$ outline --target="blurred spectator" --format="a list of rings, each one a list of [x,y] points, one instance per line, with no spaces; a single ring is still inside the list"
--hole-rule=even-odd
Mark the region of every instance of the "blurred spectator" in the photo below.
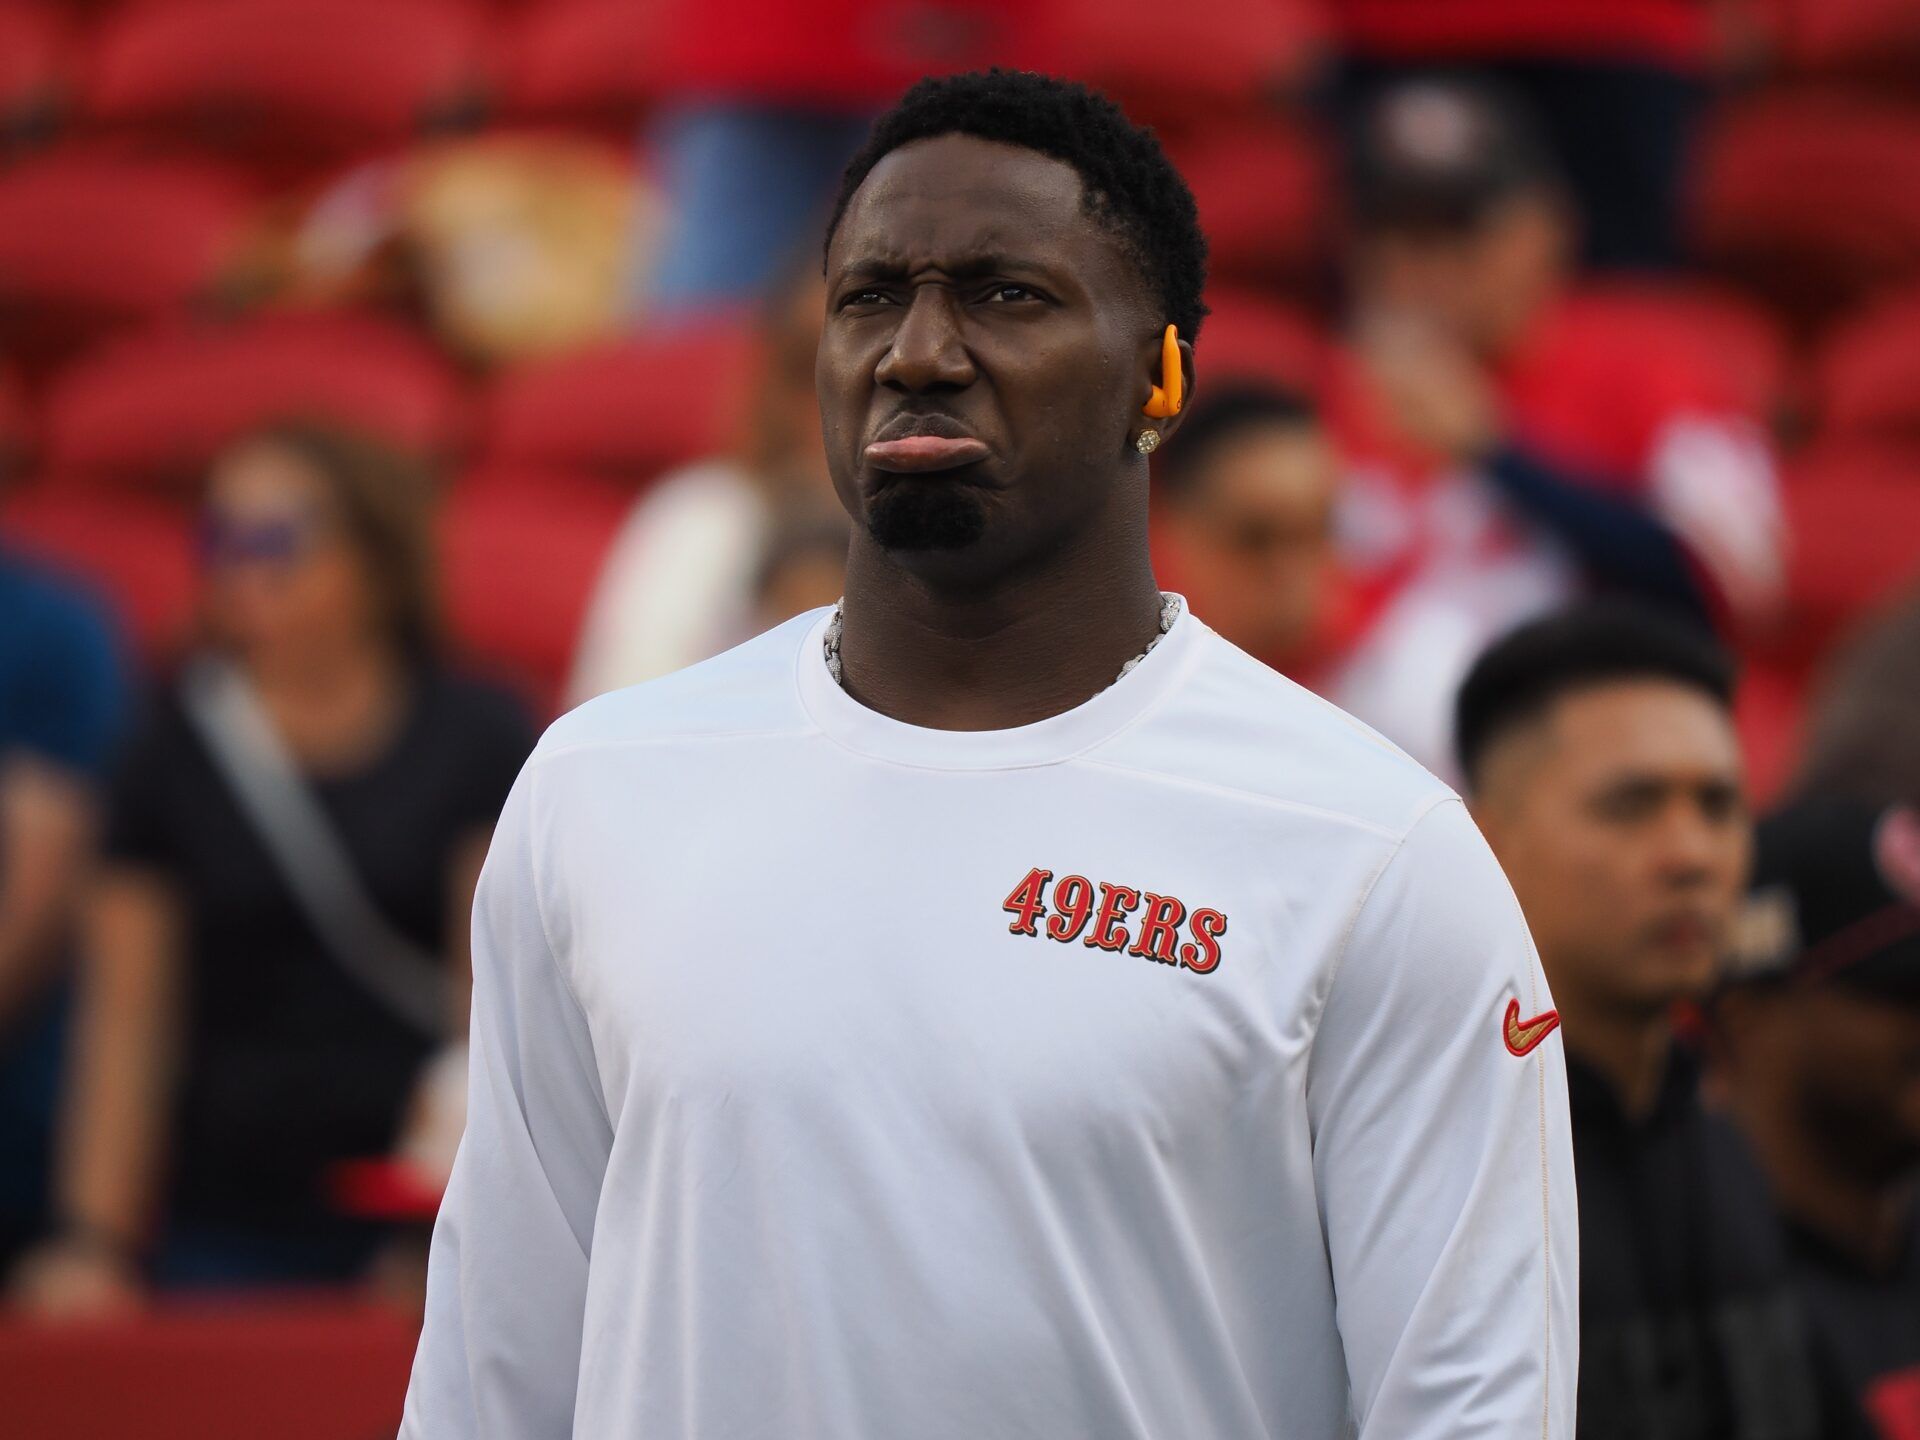
[[[570,704],[704,660],[750,634],[756,586],[776,512],[812,508],[837,521],[841,516],[827,476],[814,383],[814,361],[825,307],[824,284],[811,254],[768,310],[764,367],[738,453],[695,463],[662,479],[636,502],[609,550],[589,605],[567,693]]]
[[[663,171],[672,217],[647,302],[652,315],[763,303],[779,282],[782,262],[830,199],[845,163],[863,140],[869,120],[907,86],[925,75],[982,67],[1010,53],[1014,22],[1027,6],[1012,0],[819,0],[800,6],[782,0],[683,0],[667,6],[655,54],[664,101],[649,129],[648,142]]]
[[[491,824],[533,739],[513,701],[446,668],[434,644],[423,476],[373,442],[315,425],[285,424],[246,439],[214,465],[203,520],[205,638],[175,683],[158,690],[111,793],[104,866],[85,905],[80,994],[56,1188],[57,1230],[18,1267],[16,1290],[27,1303],[57,1314],[111,1309],[134,1298],[149,1244],[157,1283],[184,1286],[350,1278],[380,1237],[331,1213],[326,1186],[330,1162],[388,1152],[422,1064],[465,1025],[467,915]]]
[[[1655,268],[1674,265],[1680,257],[1680,213],[1685,162],[1705,94],[1713,48],[1716,0],[1372,0],[1332,0],[1349,56],[1343,83],[1351,103],[1361,104],[1382,88],[1415,76],[1443,74],[1492,76],[1522,97],[1538,116],[1586,214],[1584,257],[1593,266]]]
[[[1883,802],[1920,803],[1920,591],[1909,595],[1871,622],[1841,653],[1813,702],[1806,754],[1793,790],[1806,795],[1835,794]]]
[[[846,519],[809,506],[787,512],[774,520],[754,588],[755,604],[741,636],[743,640],[807,611],[836,603],[842,594],[850,534]]]
[[[1778,501],[1771,461],[1757,428],[1737,407],[1732,380],[1701,357],[1656,348],[1567,291],[1571,205],[1541,148],[1518,115],[1491,95],[1465,86],[1418,83],[1387,93],[1368,115],[1353,163],[1352,358],[1336,385],[1331,409],[1350,468],[1340,516],[1343,548],[1373,612],[1350,664],[1334,682],[1331,697],[1436,769],[1448,763],[1446,702],[1471,658],[1493,635],[1588,588],[1630,594],[1684,614],[1729,613],[1736,620],[1769,611],[1781,585]]]
[[[1920,811],[1824,797],[1798,803],[1761,824],[1752,890],[1730,954],[1731,979],[1711,1010],[1717,1073],[1762,1162],[1784,1216],[1795,1280],[1808,1318],[1822,1394],[1824,1440],[1900,1440],[1920,1433],[1920,1210],[1914,1196],[1920,1177]]]
[[[291,234],[261,281],[295,302],[379,301],[402,311],[425,313],[440,340],[461,356],[497,365],[611,336],[624,324],[630,265],[644,262],[659,221],[659,199],[638,183],[627,160],[598,143],[574,136],[513,134],[439,143],[356,169],[338,181],[304,214]]]
[[[1232,382],[1226,389],[1202,390],[1176,438],[1155,460],[1156,566],[1162,585],[1186,594],[1196,613],[1227,639],[1305,685],[1315,681],[1334,618],[1332,522],[1337,460],[1316,412],[1304,397],[1269,387]]]
[[[1696,1063],[1674,1040],[1672,1008],[1710,988],[1744,880],[1752,842],[1730,709],[1732,664],[1714,643],[1652,613],[1612,607],[1575,610],[1531,623],[1495,645],[1474,667],[1459,696],[1459,745],[1474,815],[1509,876],[1536,943],[1565,1030],[1581,1224],[1581,1340],[1578,1429],[1583,1440],[1645,1440],[1645,1436],[1785,1440],[1816,1436],[1812,1374],[1786,1282],[1784,1249],[1756,1166],[1735,1129],[1703,1106]],[[1530,1017],[1545,1001],[1516,997]],[[1521,1011],[1509,1009],[1508,1047]]]
[[[0,1272],[37,1233],[44,1218],[54,1100],[69,1005],[62,967],[71,915],[97,816],[97,793],[120,719],[123,699],[119,659],[99,606],[78,587],[42,572],[0,548]]]

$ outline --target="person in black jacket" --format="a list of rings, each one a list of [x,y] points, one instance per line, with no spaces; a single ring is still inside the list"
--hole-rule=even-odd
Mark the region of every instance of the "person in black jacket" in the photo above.
[[[1674,1036],[1673,1008],[1710,987],[1749,863],[1751,835],[1730,708],[1732,665],[1712,640],[1661,616],[1626,606],[1593,606],[1536,621],[1497,643],[1476,663],[1457,699],[1457,742],[1475,816],[1515,887],[1558,1005],[1568,1062],[1581,1232],[1579,1435],[1586,1440],[1811,1440],[1819,1434],[1803,1326],[1788,1288],[1784,1250],[1759,1171],[1734,1126],[1703,1104],[1698,1066]],[[1507,1026],[1516,1051],[1549,1016]]]
[[[431,1058],[466,1029],[468,911],[493,823],[534,736],[514,699],[446,665],[434,631],[426,476],[374,441],[312,423],[287,423],[244,438],[213,466],[201,519],[203,634],[179,675],[156,689],[110,787],[101,867],[82,904],[81,991],[63,1109],[54,1233],[23,1260],[12,1282],[18,1300],[45,1315],[91,1315],[125,1308],[148,1283],[179,1288],[346,1280],[364,1272],[386,1236],[335,1214],[328,1185],[335,1163],[393,1151],[426,1091]],[[309,806],[347,879],[319,892],[310,883],[324,857],[312,844],[290,865],[246,801],[195,698],[210,675],[238,702]],[[366,924],[344,930],[342,892],[361,896]]]
[[[1829,1440],[1909,1440],[1920,1435],[1920,1147],[1920,810],[1834,796],[1800,799],[1761,825],[1753,886],[1730,953],[1730,977],[1710,1008],[1716,1072],[1762,1163],[1786,1225],[1794,1280],[1809,1318]]]

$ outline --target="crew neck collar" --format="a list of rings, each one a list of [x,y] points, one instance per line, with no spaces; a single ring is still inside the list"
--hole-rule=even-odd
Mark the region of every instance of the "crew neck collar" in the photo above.
[[[823,638],[833,610],[825,609],[803,631],[796,660],[796,679],[801,702],[811,719],[829,738],[856,752],[901,764],[933,769],[978,770],[1030,767],[1059,762],[1083,752],[1126,727],[1178,687],[1198,661],[1204,629],[1181,596],[1180,613],[1155,647],[1128,673],[1078,706],[1025,726],[987,731],[947,730],[907,724],[862,705],[833,680],[824,661]]]

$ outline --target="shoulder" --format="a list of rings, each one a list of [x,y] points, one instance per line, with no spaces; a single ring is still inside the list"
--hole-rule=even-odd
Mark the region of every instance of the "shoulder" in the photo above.
[[[527,707],[521,696],[509,687],[459,667],[435,663],[422,670],[419,680],[422,702],[435,721],[456,723],[465,733],[524,740],[526,749],[531,749],[535,729]]]
[[[1093,763],[1132,770],[1170,784],[1212,789],[1225,804],[1280,808],[1331,824],[1370,830],[1397,840],[1440,801],[1457,797],[1449,787],[1369,726],[1265,665],[1202,625],[1201,653],[1181,688],[1149,718],[1086,757]]]
[[[13,622],[26,626],[47,654],[69,665],[113,656],[114,629],[106,602],[80,583],[9,552],[0,552],[0,606]]]
[[[817,610],[800,615],[728,651],[671,674],[595,697],[558,718],[548,728],[533,753],[537,765],[564,756],[622,745],[699,742],[728,737],[801,733],[812,728],[799,702],[794,676],[799,646],[826,612]]]

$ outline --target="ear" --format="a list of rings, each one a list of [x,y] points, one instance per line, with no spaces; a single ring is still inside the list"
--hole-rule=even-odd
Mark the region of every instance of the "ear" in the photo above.
[[[1193,352],[1190,342],[1180,338],[1176,326],[1167,324],[1155,344],[1149,396],[1142,408],[1143,414],[1164,439],[1177,429],[1192,402],[1195,383]]]

